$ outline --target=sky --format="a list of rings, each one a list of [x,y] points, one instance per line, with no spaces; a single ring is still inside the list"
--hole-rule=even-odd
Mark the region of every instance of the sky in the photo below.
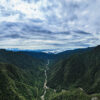
[[[7,48],[5,49],[12,48],[17,48],[23,50],[23,49],[34,50],[43,50],[45,49],[50,50],[61,51],[74,49],[79,48],[83,48],[95,46],[100,44],[100,0],[0,0],[0,48]]]

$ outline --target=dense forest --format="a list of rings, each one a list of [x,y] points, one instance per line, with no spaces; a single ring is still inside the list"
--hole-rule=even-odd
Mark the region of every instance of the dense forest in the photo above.
[[[100,99],[100,46],[98,46],[90,50],[85,52],[81,52],[71,55],[71,56],[64,59],[59,60],[59,62],[55,63],[53,67],[48,71],[48,84],[47,84],[50,88],[55,89],[58,91],[60,91],[60,93],[56,94],[57,96],[52,100],[60,100],[59,98],[61,98],[65,97],[66,98],[61,100],[73,100],[76,98],[74,97],[78,98],[75,100],[91,100],[91,97],[86,96],[86,94],[90,96],[90,95],[95,94],[97,93],[99,96],[98,98]],[[77,90],[78,88],[80,91],[80,92]],[[62,91],[65,90],[65,92]],[[72,91],[67,91],[70,90]],[[80,94],[81,92],[81,95],[79,95]],[[80,96],[82,96],[81,98]],[[94,98],[93,100],[95,100]],[[96,100],[98,100],[97,98]]]
[[[0,50],[0,63],[1,61],[0,66],[0,100],[38,100],[36,99],[40,100],[40,94],[41,96],[43,92],[42,85],[43,87],[44,75],[44,71],[45,67],[44,66],[44,62],[39,59],[36,59],[28,55],[17,52],[8,51],[4,50]]]
[[[48,54],[40,52],[34,52],[20,51],[16,52],[12,51],[8,51],[3,49],[0,50],[0,100],[44,100],[40,97],[45,93],[43,86],[44,86],[45,78],[45,74],[44,72],[46,69],[47,73],[47,84],[46,91],[44,99],[46,100],[100,100],[100,46],[97,46],[97,47],[82,49],[73,50],[65,51],[61,53],[57,54]],[[47,65],[49,59],[50,63]]]

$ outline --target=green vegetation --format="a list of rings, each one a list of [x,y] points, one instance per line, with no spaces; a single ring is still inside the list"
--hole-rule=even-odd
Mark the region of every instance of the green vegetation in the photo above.
[[[54,93],[50,95],[50,99],[49,100],[91,100],[91,97],[85,94],[84,92],[78,89],[75,90],[70,90],[70,91],[62,90],[61,92],[58,92],[58,93]],[[47,100],[48,100],[48,99]]]
[[[26,54],[24,54],[20,52],[15,52],[3,50],[0,50],[0,62],[3,62],[1,63],[0,64],[0,100],[40,100],[40,95],[42,95],[43,91],[44,74],[44,62],[38,59],[36,59]]]
[[[92,100],[93,97],[94,99],[93,100],[100,100],[100,46],[98,46],[98,47],[90,49],[79,50],[73,51],[64,52],[56,55],[50,54],[49,55],[40,53],[26,52],[15,52],[3,50],[0,50],[0,100],[41,100],[41,95],[43,95],[44,89],[43,90],[44,80],[45,78],[44,71],[46,68],[46,63],[48,58],[50,58],[50,64],[48,65],[49,69],[47,73],[48,73],[48,81],[47,85],[49,88],[46,93],[45,98],[45,100]],[[44,58],[44,59],[41,58],[45,57]],[[38,56],[41,55],[40,57]]]
[[[74,89],[72,90],[63,90],[60,92],[55,92],[52,90],[48,90],[47,97],[46,96],[45,100],[93,100],[91,99],[95,97],[98,99],[96,100],[100,100],[100,94],[89,95],[85,93],[86,92],[80,89]]]
[[[37,82],[38,81],[34,80],[34,76],[32,81],[32,76],[31,72],[27,71],[29,72],[26,71],[26,73],[24,70],[17,67],[13,65],[0,63],[0,100],[39,100],[40,96],[42,93],[42,89],[41,84],[43,84],[41,80],[40,80]],[[34,85],[34,82],[38,83],[38,87],[35,83]]]
[[[23,52],[19,52],[7,51],[3,49],[1,49],[0,52],[0,62],[2,62],[16,65],[17,66],[20,68],[27,69],[34,68],[34,70],[37,70],[39,66],[41,68],[40,66],[44,67],[43,66],[43,61],[39,59],[32,57],[30,55],[22,53]]]
[[[81,53],[74,54],[71,56],[65,59],[63,59],[59,61],[52,67],[48,73],[48,84],[47,84],[50,88],[57,89],[59,91],[61,91],[63,89],[68,90],[78,88],[82,88],[86,93],[91,94],[100,93],[100,46],[99,46],[95,48],[89,51],[88,51]]]

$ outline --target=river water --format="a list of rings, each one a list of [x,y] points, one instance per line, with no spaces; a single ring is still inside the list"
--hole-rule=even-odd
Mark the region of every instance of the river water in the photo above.
[[[49,64],[49,59],[48,62],[46,66],[46,68],[44,72],[45,73],[45,77],[44,86],[43,85],[44,92],[42,96],[41,95],[41,100],[45,100],[45,95],[47,91],[48,87],[47,86],[47,68]]]

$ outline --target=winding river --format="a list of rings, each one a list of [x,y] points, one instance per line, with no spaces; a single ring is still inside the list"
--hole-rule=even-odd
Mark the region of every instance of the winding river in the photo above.
[[[47,68],[49,64],[49,59],[47,65],[46,63],[46,68],[44,72],[45,74],[45,79],[43,89],[44,87],[44,92],[42,96],[41,95],[41,100],[45,100],[45,95],[47,91],[48,87],[47,86]]]

